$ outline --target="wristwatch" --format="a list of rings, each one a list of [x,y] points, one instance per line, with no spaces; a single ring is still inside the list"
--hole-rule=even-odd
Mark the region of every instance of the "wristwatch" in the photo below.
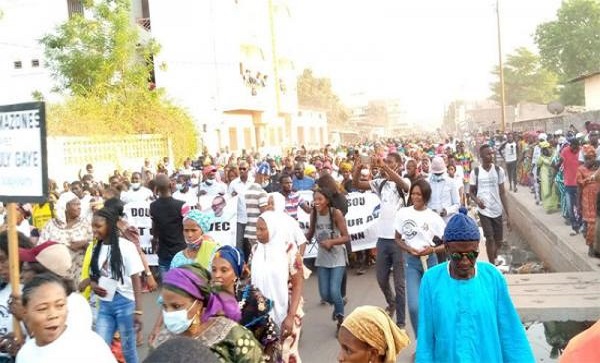
[[[153,276],[151,271],[144,271],[144,275],[148,277]]]

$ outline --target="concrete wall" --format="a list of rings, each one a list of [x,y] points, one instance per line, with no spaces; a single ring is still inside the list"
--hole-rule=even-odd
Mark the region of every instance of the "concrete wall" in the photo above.
[[[600,74],[590,77],[585,79],[585,105],[587,110],[600,110]]]

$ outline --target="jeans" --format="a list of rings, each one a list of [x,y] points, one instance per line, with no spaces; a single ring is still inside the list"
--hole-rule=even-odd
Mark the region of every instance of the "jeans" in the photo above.
[[[568,218],[574,231],[579,232],[581,225],[581,216],[579,211],[579,207],[577,191],[577,186],[565,186],[565,195]]]
[[[161,281],[165,274],[169,271],[171,262],[172,261],[172,257],[169,259],[167,259],[159,258],[158,261],[159,275],[160,274]]]
[[[384,296],[389,307],[395,307],[396,311],[396,322],[399,327],[404,327],[406,315],[405,310],[406,304],[404,266],[402,251],[396,243],[394,239],[379,238],[376,245],[377,250],[376,265],[376,275],[378,284]],[[393,271],[395,295],[392,293],[389,278]]]
[[[136,343],[136,332],[134,326],[134,318],[135,302],[127,298],[116,292],[112,301],[104,301],[100,300],[100,304],[96,324],[96,332],[103,338],[106,343],[110,346],[113,340],[115,332],[119,330],[123,355],[125,359],[126,363],[138,363],[138,357]]]
[[[344,306],[341,289],[342,280],[346,267],[344,266],[330,268],[326,267],[318,267],[318,278],[319,292],[322,300],[334,305],[334,316],[344,316]]]
[[[407,303],[412,327],[415,334],[415,339],[417,339],[418,319],[419,314],[418,310],[419,298],[419,292],[421,280],[425,272],[420,257],[409,254],[404,251],[406,280],[406,287]],[[438,262],[436,254],[432,252],[427,259],[427,264],[428,268],[435,266]]]
[[[250,257],[250,253],[251,251],[248,244],[247,240],[242,236],[244,236],[246,224],[240,223],[238,221],[237,225],[236,236],[236,248],[244,253],[244,259],[246,263],[247,263]]]

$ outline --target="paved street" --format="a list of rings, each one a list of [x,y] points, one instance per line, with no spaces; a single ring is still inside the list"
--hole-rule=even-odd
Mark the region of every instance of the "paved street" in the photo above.
[[[305,317],[300,345],[301,357],[304,363],[325,363],[336,362],[339,346],[335,337],[335,324],[331,319],[332,308],[328,306],[320,306],[319,301],[316,273],[306,280],[304,293],[305,303]],[[350,312],[356,307],[362,305],[374,305],[385,306],[383,296],[380,292],[375,279],[375,271],[372,267],[365,275],[356,276],[353,269],[349,271],[348,286],[348,304],[346,308],[346,313]],[[144,333],[146,337],[159,311],[156,301],[156,294],[145,294],[144,305]],[[410,362],[410,356],[414,349],[412,345],[402,353],[398,362]],[[147,346],[140,347],[141,358],[146,357]]]

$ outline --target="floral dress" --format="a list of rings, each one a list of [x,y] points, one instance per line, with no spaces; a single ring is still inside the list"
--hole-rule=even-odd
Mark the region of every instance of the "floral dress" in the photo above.
[[[63,244],[69,247],[71,242],[82,241],[86,241],[91,242],[93,238],[91,223],[88,219],[79,218],[71,227],[67,227],[66,223],[62,222],[55,218],[48,222],[42,231],[40,237],[40,241],[43,242],[50,240]],[[72,260],[71,275],[74,281],[78,283],[80,281],[83,262],[86,251],[86,249],[75,251],[69,250]]]

